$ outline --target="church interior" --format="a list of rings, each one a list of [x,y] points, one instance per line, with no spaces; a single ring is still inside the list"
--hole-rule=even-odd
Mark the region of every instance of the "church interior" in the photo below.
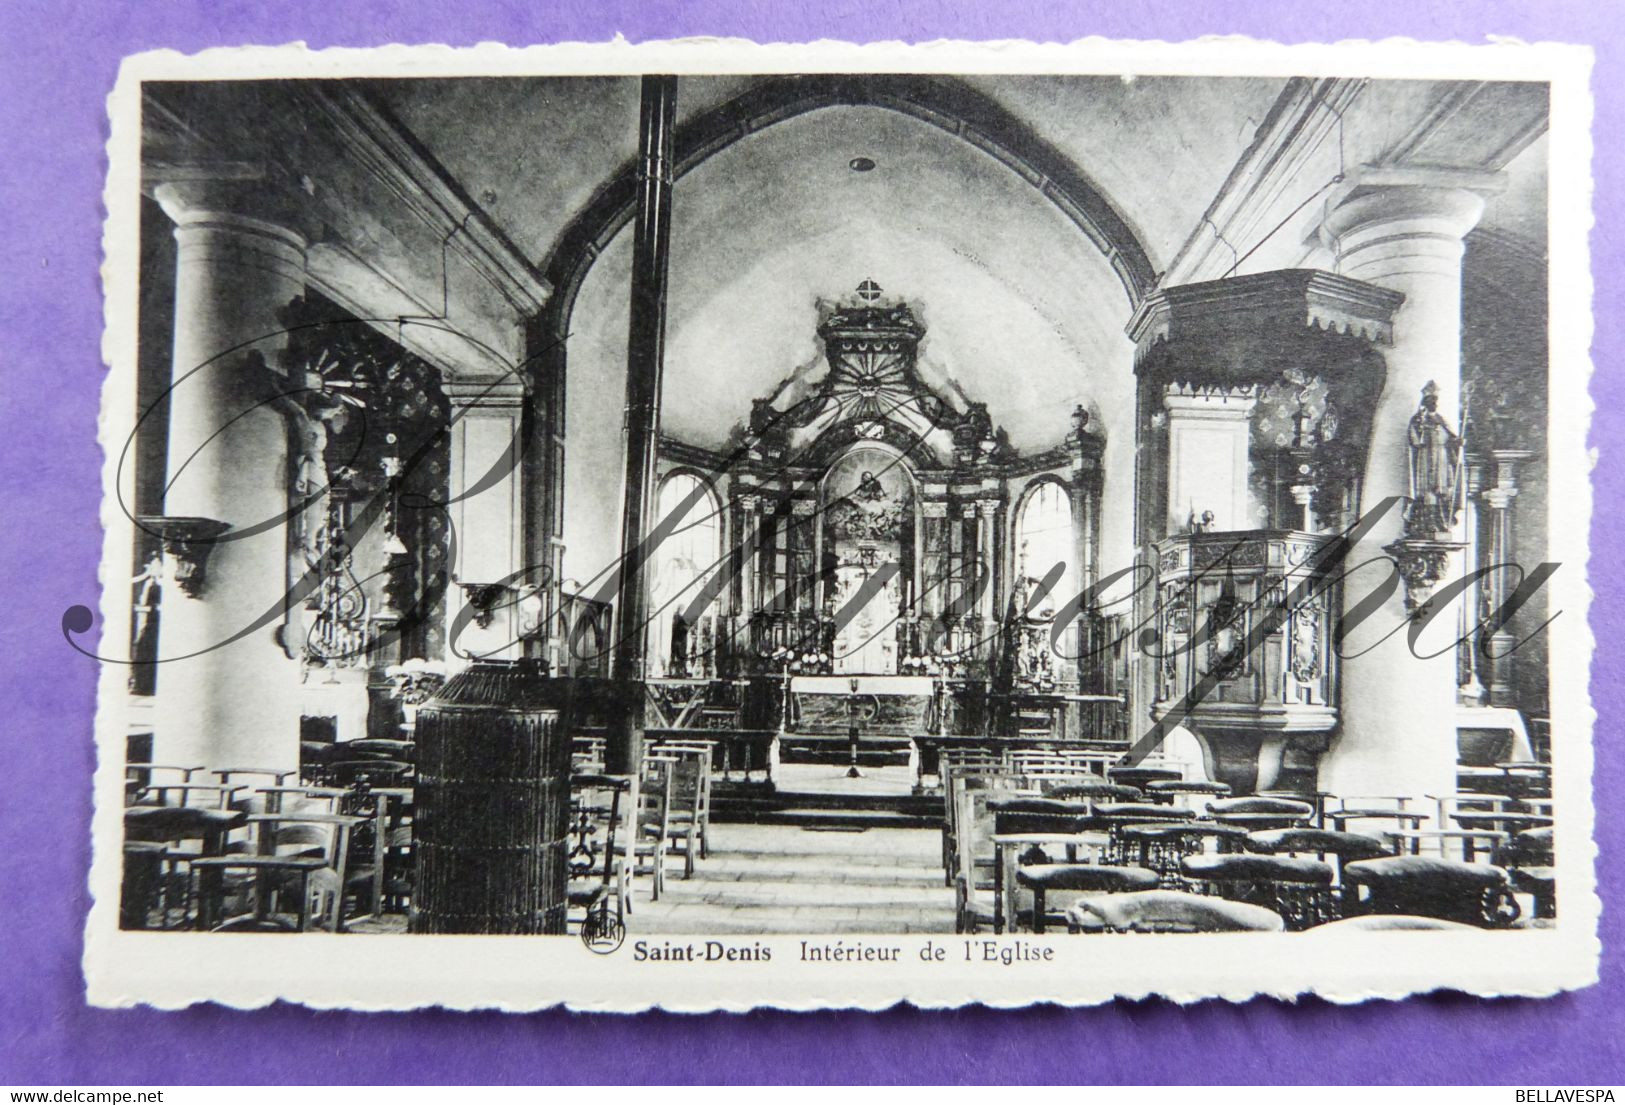
[[[105,632],[128,643],[123,928],[350,933],[672,934],[1520,928],[1555,923],[1547,653],[1547,87],[1401,79],[890,75],[430,78],[149,83],[144,86],[137,343],[117,482],[131,570]]]

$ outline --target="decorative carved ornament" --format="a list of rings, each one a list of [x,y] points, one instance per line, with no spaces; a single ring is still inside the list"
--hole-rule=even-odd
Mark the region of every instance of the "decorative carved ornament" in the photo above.
[[[203,595],[209,558],[218,540],[230,527],[229,523],[209,518],[173,516],[141,516],[136,521],[141,528],[158,536],[167,565],[168,576],[187,597],[195,599]]]
[[[290,499],[296,508],[290,528],[289,586],[302,586],[315,575],[301,624],[283,635],[288,648],[309,667],[360,667],[372,658],[373,639],[381,627],[411,619],[416,651],[438,653],[447,539],[443,518],[434,505],[445,500],[449,407],[434,369],[364,323],[317,299],[298,299],[282,313],[291,337],[285,354],[288,377],[304,387],[294,393],[294,444],[289,475]],[[361,575],[382,580],[369,591],[353,569],[356,548],[374,525],[380,526],[379,564]]]

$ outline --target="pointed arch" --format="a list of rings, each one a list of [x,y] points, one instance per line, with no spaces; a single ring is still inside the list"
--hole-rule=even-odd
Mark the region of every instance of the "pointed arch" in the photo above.
[[[896,111],[935,126],[977,147],[1023,178],[1072,221],[1113,266],[1133,308],[1154,287],[1157,276],[1140,240],[1108,198],[1070,161],[1024,122],[984,94],[955,78],[900,74],[782,76],[766,78],[737,97],[682,124],[676,134],[674,176],[678,179],[708,158],[769,126],[819,109],[837,106],[874,106]],[[636,165],[629,160],[559,235],[543,267],[553,291],[545,310],[547,334],[565,335],[577,292],[591,266],[633,214],[636,195]]]

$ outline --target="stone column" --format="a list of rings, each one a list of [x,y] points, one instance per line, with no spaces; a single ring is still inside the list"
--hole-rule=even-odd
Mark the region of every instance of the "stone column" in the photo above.
[[[530,579],[524,563],[522,445],[521,425],[525,396],[521,382],[510,378],[497,381],[462,380],[445,382],[444,390],[450,402],[449,494],[451,523],[455,537],[453,575],[457,583],[448,592],[448,613],[453,620],[464,605],[489,602],[488,610],[465,626],[454,642],[448,633],[446,660],[451,667],[461,667],[472,659],[512,660],[522,656],[521,634],[534,628],[523,625],[515,588],[541,579]],[[502,583],[507,590],[480,593],[482,587]],[[471,495],[471,486],[489,483]]]
[[[991,499],[980,499],[975,502],[978,536],[978,555],[989,577],[987,586],[983,592],[980,612],[986,626],[999,626],[1005,613],[1003,602],[1007,600],[1007,587],[1002,586],[1003,582],[999,555],[1000,535],[997,531],[1001,503]]]
[[[757,556],[760,539],[760,514],[762,498],[755,494],[741,494],[735,498],[735,519],[739,536],[738,551],[740,566],[737,585],[739,597],[736,613],[736,656],[756,647],[751,634],[752,621],[759,604],[757,589]]]
[[[1483,678],[1484,658],[1479,651],[1480,635],[1476,630],[1488,592],[1480,581],[1469,582],[1458,606],[1457,682],[1458,686],[1458,704],[1466,706],[1483,705],[1487,700]],[[1462,573],[1475,572],[1484,565],[1480,538],[1482,526],[1478,504],[1483,494],[1484,465],[1476,458],[1463,458],[1463,478],[1466,482],[1461,522],[1462,531],[1466,545],[1461,558]]]
[[[1445,171],[1373,170],[1352,179],[1330,205],[1321,233],[1336,255],[1340,273],[1403,293],[1406,297],[1394,320],[1393,346],[1386,352],[1387,378],[1378,402],[1362,486],[1361,510],[1370,511],[1389,496],[1409,496],[1408,425],[1430,380],[1439,388],[1438,412],[1449,426],[1457,424],[1459,408],[1463,237],[1481,216],[1484,194],[1495,186],[1495,177]],[[1331,792],[1358,795],[1407,795],[1417,804],[1425,795],[1455,792],[1457,680],[1454,643],[1458,622],[1455,604],[1442,605],[1413,650],[1407,641],[1404,587],[1342,642],[1341,731],[1322,761],[1320,785]],[[1393,508],[1352,551],[1346,566],[1375,562],[1348,575],[1344,588],[1345,613],[1391,578],[1392,570],[1381,549],[1402,536],[1402,511]],[[1460,578],[1460,556],[1452,556],[1444,582]],[[1459,532],[1439,534],[1440,541],[1462,540]]]
[[[1072,511],[1074,562],[1071,568],[1070,588],[1058,589],[1053,606],[1058,609],[1085,588],[1092,585],[1096,578],[1093,497],[1087,485],[1082,462],[1074,466],[1070,495]],[[1072,652],[1076,658],[1072,661],[1079,692],[1096,693],[1099,685],[1099,657],[1094,654],[1098,644],[1092,631],[1093,610],[1086,608],[1076,614],[1070,643],[1063,638],[1059,643],[1062,650]]]
[[[1518,450],[1493,450],[1491,454],[1495,461],[1496,483],[1482,493],[1482,500],[1488,509],[1488,545],[1485,564],[1497,568],[1480,583],[1487,595],[1481,608],[1488,614],[1495,612],[1516,588],[1519,577],[1515,551],[1513,506],[1517,494],[1516,469],[1519,462],[1530,458],[1531,453]],[[1480,654],[1480,674],[1487,686],[1490,706],[1504,707],[1517,706],[1512,649],[1517,637],[1508,626],[1502,626],[1490,635],[1487,643],[1488,655]]]
[[[176,225],[177,266],[165,516],[213,519],[232,527],[211,546],[205,580],[194,597],[178,586],[164,587],[160,651],[170,661],[160,665],[154,758],[165,763],[293,769],[299,757],[300,667],[275,636],[288,586],[289,426],[271,400],[290,389],[278,359],[286,344],[279,315],[304,290],[305,242],[283,197],[256,182],[191,180],[158,185],[154,196]],[[272,614],[258,629],[243,630]]]

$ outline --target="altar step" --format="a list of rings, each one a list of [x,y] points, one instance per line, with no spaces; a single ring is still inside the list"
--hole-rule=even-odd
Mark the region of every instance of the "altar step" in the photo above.
[[[824,764],[846,764],[850,762],[850,743],[845,736],[787,735],[780,738],[780,761],[787,763]],[[860,766],[876,767],[887,766],[906,766],[910,761],[910,742],[905,738],[864,737],[859,743],[858,762]]]
[[[715,821],[798,826],[809,829],[852,830],[871,828],[906,828],[939,829],[943,818],[943,799],[939,796],[809,793],[780,792],[772,794],[728,794],[713,792],[711,816]]]

